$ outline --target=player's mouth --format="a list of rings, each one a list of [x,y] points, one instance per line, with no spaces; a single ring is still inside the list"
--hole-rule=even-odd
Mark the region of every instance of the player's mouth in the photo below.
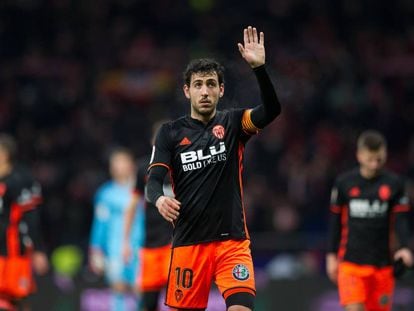
[[[198,102],[200,103],[199,104],[203,107],[208,107],[212,105],[210,104],[212,104],[210,100],[202,100]]]

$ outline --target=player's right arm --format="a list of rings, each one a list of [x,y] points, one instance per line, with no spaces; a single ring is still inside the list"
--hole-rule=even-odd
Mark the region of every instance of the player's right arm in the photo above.
[[[337,181],[331,192],[330,218],[329,223],[328,243],[328,247],[326,257],[326,268],[327,274],[329,278],[333,283],[337,284],[338,266],[338,252],[341,235],[341,214],[342,210],[341,197],[340,198]]]
[[[163,190],[163,185],[165,177],[171,167],[172,149],[170,135],[170,131],[168,128],[168,124],[163,124],[157,133],[150,162],[146,192],[146,199],[155,205],[160,213],[167,221],[172,222],[176,220],[179,214],[180,205],[181,203],[173,197],[165,196]]]
[[[89,250],[89,265],[92,271],[100,276],[104,271],[104,266],[105,256],[104,254],[106,246],[106,236],[108,224],[110,217],[110,211],[109,207],[105,203],[103,197],[103,188],[97,194],[95,200],[94,209],[94,213],[91,232]]]

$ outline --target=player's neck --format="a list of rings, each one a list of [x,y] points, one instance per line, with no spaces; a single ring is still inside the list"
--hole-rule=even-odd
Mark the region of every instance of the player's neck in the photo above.
[[[211,114],[207,115],[202,115],[200,114],[195,111],[191,111],[191,118],[198,120],[205,124],[206,124],[212,119],[213,119],[216,113],[216,110],[214,110]]]
[[[380,171],[372,170],[367,169],[363,167],[360,167],[359,171],[361,176],[366,179],[371,179],[376,177],[377,176],[378,176]]]
[[[134,180],[134,179],[128,176],[118,176],[120,177],[116,176],[118,177],[114,177],[114,181],[118,184],[123,185],[128,185],[128,186],[133,184]]]

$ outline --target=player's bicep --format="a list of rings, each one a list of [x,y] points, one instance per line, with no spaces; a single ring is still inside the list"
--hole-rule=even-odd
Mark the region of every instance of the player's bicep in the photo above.
[[[409,198],[405,184],[401,182],[398,186],[398,188],[394,197],[392,204],[392,208],[393,212],[399,213],[404,212],[409,212],[411,209],[410,205]]]
[[[245,109],[242,115],[241,121],[242,129],[245,133],[249,135],[253,135],[258,133],[259,129],[252,121],[251,116],[253,109]]]
[[[153,145],[151,157],[150,162],[149,169],[157,165],[164,166],[169,169],[171,164],[171,142],[170,135],[167,124],[164,124],[157,133],[154,145]]]

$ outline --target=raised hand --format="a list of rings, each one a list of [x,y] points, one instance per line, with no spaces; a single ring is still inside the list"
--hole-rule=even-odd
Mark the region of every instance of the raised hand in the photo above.
[[[247,61],[249,65],[253,68],[259,67],[265,63],[265,58],[264,37],[264,33],[262,32],[258,35],[257,29],[254,27],[248,26],[248,28],[245,28],[243,33],[244,41],[244,45],[238,42],[238,47],[241,54],[243,58]]]

